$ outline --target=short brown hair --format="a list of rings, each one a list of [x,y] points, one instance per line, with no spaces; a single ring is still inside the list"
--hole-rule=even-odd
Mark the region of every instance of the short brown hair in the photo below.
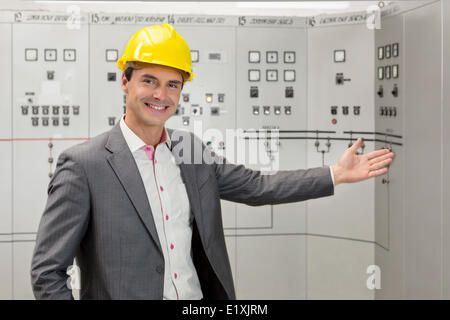
[[[125,76],[128,81],[130,81],[132,74],[134,69],[140,69],[139,64],[136,62],[132,61],[128,61],[126,64],[126,68],[124,71]],[[182,70],[177,69],[180,73],[182,77],[182,82],[183,82],[182,87],[183,89],[184,84],[189,76],[190,75],[186,72]]]

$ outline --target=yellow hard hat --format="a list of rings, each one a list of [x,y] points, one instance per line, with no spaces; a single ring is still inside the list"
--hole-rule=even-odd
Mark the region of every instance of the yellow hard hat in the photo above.
[[[136,32],[128,42],[121,58],[117,60],[117,65],[123,72],[126,68],[126,63],[130,61],[136,61],[167,66],[182,70],[188,73],[188,77],[186,80],[191,81],[194,75],[192,72],[190,50],[186,42],[176,30],[170,24],[165,24],[146,27]]]

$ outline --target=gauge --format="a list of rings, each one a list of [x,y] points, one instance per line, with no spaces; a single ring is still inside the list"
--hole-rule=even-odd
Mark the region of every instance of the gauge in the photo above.
[[[284,81],[288,82],[295,81],[295,70],[284,70]]]
[[[259,63],[260,61],[260,52],[258,51],[249,51],[249,55],[248,57],[249,63]]]
[[[278,79],[278,74],[277,70],[269,70],[271,69],[267,70],[266,75],[266,80],[269,81],[277,81]]]
[[[248,77],[249,77],[249,81],[256,82],[256,81],[260,81],[260,70],[249,70]]]
[[[337,63],[341,62],[345,62],[345,50],[335,50],[334,53],[334,62],[338,62]]]

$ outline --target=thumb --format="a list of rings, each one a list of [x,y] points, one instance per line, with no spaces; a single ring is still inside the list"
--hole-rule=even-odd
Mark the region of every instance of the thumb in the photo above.
[[[362,139],[360,138],[358,138],[356,142],[350,147],[350,149],[352,153],[356,153],[359,148],[361,147],[362,143]]]

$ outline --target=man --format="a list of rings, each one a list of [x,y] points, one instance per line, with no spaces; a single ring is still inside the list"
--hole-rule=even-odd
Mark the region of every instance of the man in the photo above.
[[[123,56],[116,62],[123,72],[122,88],[126,95],[126,114],[112,130],[66,150],[59,157],[56,172],[49,184],[47,205],[41,219],[32,263],[31,274],[34,293],[37,299],[73,299],[71,291],[66,285],[67,277],[66,272],[76,255],[81,271],[81,299],[235,299],[231,270],[226,249],[221,216],[220,199],[255,205],[286,203],[333,195],[335,185],[345,182],[356,182],[385,173],[393,155],[389,150],[380,150],[364,155],[356,155],[361,139],[346,151],[337,164],[329,168],[288,171],[279,171],[272,175],[264,175],[240,165],[232,165],[206,148],[198,138],[189,133],[165,129],[165,122],[175,113],[184,83],[192,78],[190,51],[186,43],[173,27],[168,24],[141,29],[129,40]],[[194,163],[196,149],[202,152],[201,163]]]

